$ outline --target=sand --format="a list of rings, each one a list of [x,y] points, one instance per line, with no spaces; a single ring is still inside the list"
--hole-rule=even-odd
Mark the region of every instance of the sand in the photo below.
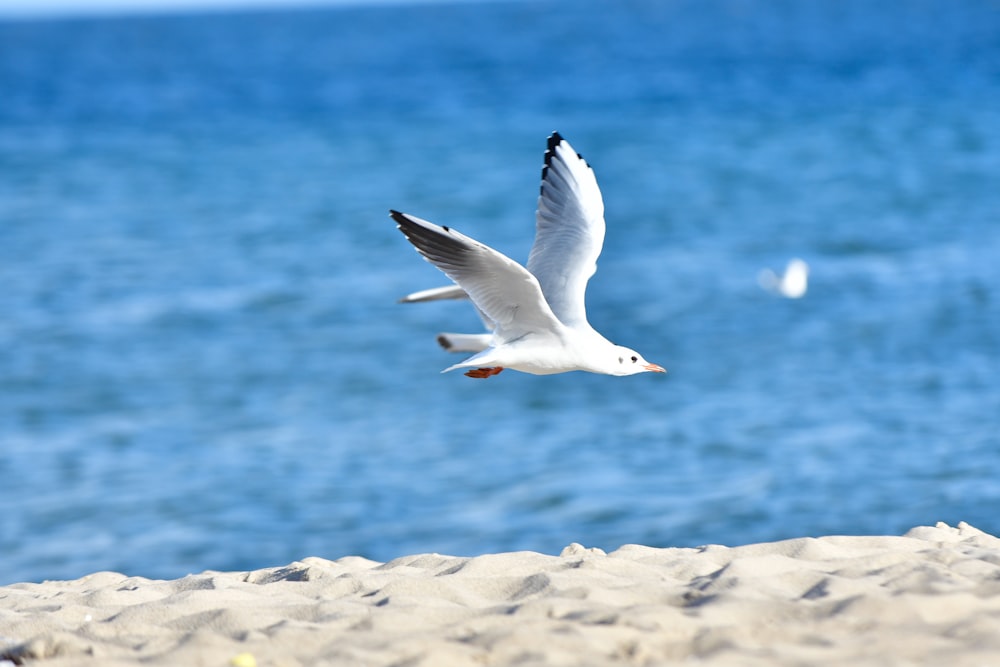
[[[796,665],[946,665],[950,667],[1000,665],[1000,540],[963,523],[954,528],[940,523],[934,527],[916,527],[903,536],[825,536],[733,547],[657,548],[629,545],[610,553],[571,544],[558,556],[527,552],[503,553],[467,558],[430,554],[406,556],[384,564],[353,556],[333,561],[310,557],[283,567],[246,572],[205,572],[166,582],[102,571],[73,581],[14,584],[0,589],[0,665],[25,663],[50,666],[129,665],[237,666],[360,665],[410,666],[489,665],[549,666],[678,664],[753,666]]]

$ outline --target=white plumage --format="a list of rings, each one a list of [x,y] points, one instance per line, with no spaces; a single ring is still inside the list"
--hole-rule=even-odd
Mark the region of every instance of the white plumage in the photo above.
[[[473,302],[493,332],[487,347],[469,358],[444,370],[467,369],[471,377],[488,377],[508,368],[535,374],[550,374],[579,370],[612,375],[630,375],[642,372],[664,372],[660,366],[647,362],[636,351],[611,343],[588,324],[585,307],[586,284],[596,270],[596,262],[603,245],[605,228],[603,200],[592,169],[557,132],[549,136],[536,215],[536,236],[526,267],[487,246],[459,232],[404,213],[390,211],[399,228],[422,255],[452,279]],[[440,288],[411,295],[403,300],[418,301],[430,298],[460,298],[453,288]]]

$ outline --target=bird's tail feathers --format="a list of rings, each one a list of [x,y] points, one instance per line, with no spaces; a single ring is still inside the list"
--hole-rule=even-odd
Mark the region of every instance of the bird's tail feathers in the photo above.
[[[459,285],[449,285],[443,287],[427,289],[411,293],[399,299],[399,303],[416,303],[439,300],[456,299],[468,299],[468,295]]]

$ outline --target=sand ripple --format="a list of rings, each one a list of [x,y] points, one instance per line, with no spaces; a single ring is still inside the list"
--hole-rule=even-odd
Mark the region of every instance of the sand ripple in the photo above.
[[[1000,664],[1000,540],[963,523],[953,528],[940,523],[934,527],[918,527],[901,536],[803,538],[748,546],[658,549],[628,544],[609,554],[573,544],[556,557],[524,551],[462,558],[431,554],[407,556],[384,564],[353,556],[332,561],[312,557],[281,567],[248,572],[207,572],[165,582],[101,571],[78,580],[18,584],[0,588],[0,655],[10,662],[55,666],[124,665],[451,665],[656,665],[687,661],[705,665],[771,666],[776,665],[948,665],[952,667]]]

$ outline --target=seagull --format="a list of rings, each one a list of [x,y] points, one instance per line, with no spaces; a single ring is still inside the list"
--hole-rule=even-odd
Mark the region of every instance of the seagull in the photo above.
[[[666,372],[661,366],[648,362],[637,351],[611,343],[591,326],[586,318],[585,295],[587,282],[596,271],[596,262],[602,248],[605,232],[604,203],[592,168],[557,131],[548,138],[536,215],[536,235],[526,267],[457,230],[391,209],[390,216],[419,253],[462,289],[491,324],[493,333],[487,347],[470,357],[441,371],[466,370],[465,375],[475,378],[488,378],[508,368],[530,374],[545,375],[575,371],[621,376],[650,372]]]
[[[438,344],[448,352],[458,353],[462,352],[471,353],[479,352],[489,347],[492,338],[493,324],[477,307],[477,311],[488,333],[475,334],[445,333],[438,334],[437,339]],[[419,303],[440,300],[469,300],[468,294],[459,286],[454,284],[446,286],[422,290],[411,293],[399,299],[399,303]]]
[[[803,259],[793,258],[788,262],[784,274],[779,277],[774,271],[769,268],[762,269],[758,275],[758,282],[763,289],[787,298],[796,299],[803,297],[807,291],[809,267]]]

